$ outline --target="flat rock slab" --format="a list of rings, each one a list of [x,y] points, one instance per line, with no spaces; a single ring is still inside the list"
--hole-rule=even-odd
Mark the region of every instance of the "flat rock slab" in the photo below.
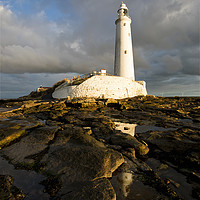
[[[67,200],[71,199],[76,200],[94,200],[98,199],[99,200],[116,200],[116,194],[110,182],[106,178],[102,178],[93,181],[78,183],[73,191],[71,190],[70,192],[69,188],[64,187],[59,193],[58,196],[59,196],[61,200]]]
[[[0,121],[0,147],[12,162],[17,163],[23,163],[16,166],[25,169],[38,170],[47,175],[45,190],[55,199],[93,199],[106,200],[123,199],[117,188],[118,186],[128,199],[180,199],[177,193],[185,199],[184,193],[181,188],[186,182],[191,185],[191,190],[187,191],[189,187],[184,187],[189,199],[199,198],[199,175],[198,170],[200,165],[199,158],[199,120],[200,98],[179,97],[165,98],[150,96],[137,96],[139,97],[116,100],[99,98],[97,99],[79,98],[70,100],[41,102],[24,101],[16,102],[8,102],[4,107],[15,105],[21,106],[21,108],[0,114],[0,118],[5,120]],[[151,126],[158,126],[167,130],[157,130],[149,129],[140,133],[136,131],[135,138],[130,135],[122,133],[116,130],[113,122],[118,120],[122,123],[126,123]],[[154,168],[149,161],[144,162],[136,158],[140,155],[144,155],[153,159],[158,160],[161,164]],[[173,175],[168,176],[166,172],[171,167],[178,172]],[[133,181],[128,189],[127,180],[128,176],[123,175],[131,174]],[[166,175],[166,179],[162,178],[156,173],[157,169]],[[181,182],[177,181],[178,173],[184,176]],[[120,181],[116,188],[113,182],[113,180]],[[149,149],[145,142],[150,145],[151,151],[147,156]],[[43,125],[35,120],[43,120]],[[59,130],[52,126],[58,126]],[[37,198],[41,198],[39,192]],[[131,164],[127,167],[125,163]],[[165,128],[175,128],[170,130]],[[13,187],[8,185],[8,189]],[[124,176],[125,181],[121,180]],[[167,163],[168,169],[165,169]],[[35,103],[43,103],[40,105]],[[130,190],[130,194],[126,193]],[[122,127],[127,129],[127,126]]]
[[[26,134],[28,129],[30,129],[38,126],[42,124],[41,123],[36,121],[18,120],[1,120],[0,123],[0,149],[4,146],[9,144],[9,143]]]
[[[159,147],[162,151],[167,152],[177,151],[178,152],[187,153],[188,151],[199,152],[200,135],[200,131],[193,129],[195,130],[185,128],[181,128],[181,129],[173,131],[162,132],[160,131],[149,131],[148,134],[143,133],[139,135],[141,136],[140,137],[149,143],[153,144]]]
[[[14,164],[24,162],[25,164],[28,160],[25,158],[31,155],[37,154],[49,146],[48,145],[49,141],[53,140],[55,133],[58,129],[58,127],[40,127],[29,133],[29,135],[21,139],[19,142],[12,145],[8,147],[3,149],[2,153],[10,158]]]
[[[124,158],[119,152],[106,148],[103,143],[100,142],[91,136],[87,134],[75,132],[73,134],[70,130],[68,131],[66,130],[59,134],[56,139],[55,143],[50,146],[49,153],[45,155],[41,162],[41,163],[46,165],[45,170],[57,175],[61,175],[61,178],[65,184],[70,184],[76,182],[90,181],[98,178],[107,177],[111,177],[113,172],[124,162]]]

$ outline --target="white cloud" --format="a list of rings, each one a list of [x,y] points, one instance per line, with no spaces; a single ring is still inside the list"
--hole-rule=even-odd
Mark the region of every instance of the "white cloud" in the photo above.
[[[1,12],[3,23],[1,29],[2,38],[1,39],[1,47],[2,57],[1,68],[1,72],[8,73],[17,73],[32,72],[30,73],[38,72],[52,72],[56,73],[61,72],[67,72],[71,71],[78,72],[78,71],[85,72],[87,71],[87,64],[89,69],[96,62],[88,55],[84,55],[86,54],[82,46],[81,39],[73,38],[72,30],[69,24],[56,24],[55,22],[47,21],[44,11],[40,11],[35,17],[36,18],[31,17],[27,19],[23,19],[16,15],[7,7],[1,6]],[[82,68],[83,65],[86,68]]]
[[[95,69],[106,67],[111,74],[113,72],[115,31],[115,26],[114,22],[117,17],[116,9],[118,9],[120,2],[113,0],[89,0],[63,1],[42,0],[30,2],[35,9],[33,14],[27,15],[20,14],[8,6],[0,5],[1,24],[1,40],[0,44],[1,56],[1,72],[8,73],[59,73],[72,72],[87,73]],[[164,81],[180,75],[187,77],[180,80],[180,85],[186,83],[189,74],[195,76],[200,73],[199,68],[199,14],[200,4],[198,0],[147,0],[126,0],[133,22],[132,26],[136,75],[137,80],[144,79],[155,85],[160,80]],[[46,9],[52,4],[62,17],[58,21],[49,20]],[[15,2],[23,5],[25,0],[19,0]],[[192,84],[193,79],[189,78],[190,83]]]

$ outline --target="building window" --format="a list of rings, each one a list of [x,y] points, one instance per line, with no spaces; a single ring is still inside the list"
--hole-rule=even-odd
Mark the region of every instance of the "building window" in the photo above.
[[[124,53],[127,54],[127,50],[125,50]]]
[[[129,38],[130,37],[130,33],[128,33]]]
[[[126,26],[126,23],[124,23],[124,26]]]

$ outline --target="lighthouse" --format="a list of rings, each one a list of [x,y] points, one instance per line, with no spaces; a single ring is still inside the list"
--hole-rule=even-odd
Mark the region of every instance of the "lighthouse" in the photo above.
[[[73,80],[69,83],[65,82],[57,87],[55,89],[51,96],[54,98],[81,98],[79,97],[105,98],[122,99],[142,95],[147,95],[146,85],[146,81],[135,81],[134,69],[133,54],[132,42],[131,31],[131,18],[129,17],[127,5],[122,2],[118,11],[118,18],[115,23],[116,23],[116,36],[115,53],[115,57],[114,72],[115,76],[111,75],[105,73],[105,70],[101,70],[101,73],[89,73],[89,76],[84,74],[83,78],[78,77],[78,78]],[[130,178],[129,177],[125,184],[123,185],[122,190],[126,190],[128,186]],[[127,196],[127,192],[123,195]]]
[[[117,10],[118,15],[118,19],[115,21],[116,27],[116,32],[115,51],[115,56],[114,71],[114,75],[132,79],[134,82],[135,78],[134,70],[133,53],[132,41],[131,30],[131,18],[130,18],[127,6],[122,2],[118,11]]]

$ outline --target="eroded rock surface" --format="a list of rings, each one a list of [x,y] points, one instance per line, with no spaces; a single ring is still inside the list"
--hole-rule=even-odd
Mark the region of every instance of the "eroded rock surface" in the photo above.
[[[126,134],[122,134],[118,133],[117,134],[113,134],[111,137],[111,142],[112,144],[122,146],[124,148],[134,148],[137,154],[138,153],[140,155],[145,155],[149,152],[149,148],[144,144],[140,142],[134,137],[130,135]]]
[[[13,185],[13,181],[14,181],[13,177],[4,175],[0,175],[0,199],[5,200],[3,199],[16,200],[20,200],[24,199],[25,196],[22,191],[15,186]]]
[[[72,192],[68,188],[62,189],[60,193],[59,191],[58,197],[62,191],[63,190],[65,191],[65,192],[62,196],[62,199],[66,200],[70,199],[77,200],[92,200],[96,199],[111,200],[116,200],[116,194],[110,182],[105,178],[100,178],[102,179],[97,179],[93,181],[77,183]],[[66,190],[68,189],[70,191],[66,194]]]
[[[8,147],[3,149],[3,154],[10,158],[12,162],[13,163],[15,164],[20,163],[31,163],[31,161],[28,157],[29,156],[37,154],[41,152],[47,148],[50,141],[54,139],[55,133],[58,129],[58,127],[41,127],[29,132],[29,134],[21,139],[20,141]],[[33,163],[34,161],[34,160],[32,161]]]
[[[138,97],[120,100],[108,99],[80,98],[64,100],[53,100],[47,101],[39,100],[1,101],[1,106],[5,108],[9,107],[8,111],[0,113],[0,141],[1,155],[5,157],[16,167],[28,170],[33,170],[46,176],[46,180],[42,182],[52,199],[96,199],[121,200],[144,199],[148,196],[154,199],[199,199],[199,186],[200,152],[199,148],[200,140],[199,114],[200,104],[200,98],[181,97],[165,98],[150,96]],[[130,135],[116,128],[116,122],[129,123],[136,127],[135,132]],[[128,130],[128,126],[123,129]],[[145,191],[148,195],[144,196]]]

